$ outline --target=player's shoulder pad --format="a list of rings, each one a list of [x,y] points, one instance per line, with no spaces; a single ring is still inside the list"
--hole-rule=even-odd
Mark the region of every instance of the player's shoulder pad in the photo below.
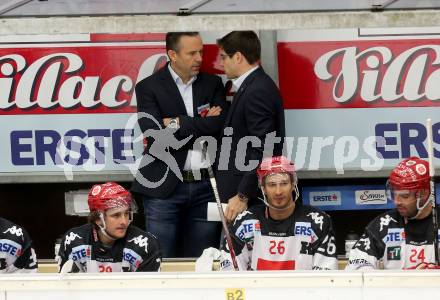
[[[66,249],[69,247],[73,247],[76,245],[89,243],[89,237],[90,237],[92,233],[93,225],[91,224],[86,224],[81,226],[73,228],[67,231],[63,238],[62,243],[60,246]]]
[[[237,215],[232,224],[232,227],[235,228],[239,226],[244,222],[246,221],[255,219],[258,220],[258,216],[261,212],[261,206],[254,206],[250,208],[249,208],[246,210]]]
[[[30,238],[28,234],[24,228],[6,219],[2,218],[0,220],[0,234],[1,238],[3,238],[11,240],[22,245],[26,243]]]
[[[389,227],[390,228],[398,228],[403,226],[401,225],[399,221],[401,218],[397,211],[394,209],[383,213],[379,215],[370,222],[367,226],[367,230],[368,230],[374,233],[378,233],[381,237],[385,236],[388,232]]]
[[[156,237],[151,233],[142,230],[134,225],[130,225],[127,231],[126,240],[126,247],[134,250],[138,253],[148,253],[153,251],[159,248],[159,243]]]
[[[324,229],[328,227],[331,222],[330,216],[326,213],[315,207],[307,205],[301,205],[296,208],[294,213],[296,221],[309,222],[315,232],[323,231]]]

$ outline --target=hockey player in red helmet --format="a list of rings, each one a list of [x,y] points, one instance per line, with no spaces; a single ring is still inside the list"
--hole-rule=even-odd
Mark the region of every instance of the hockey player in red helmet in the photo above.
[[[88,194],[89,216],[89,223],[79,227],[71,229],[64,237],[61,243],[58,258],[60,272],[113,272],[158,271],[161,263],[161,253],[157,239],[152,234],[145,232],[131,224],[133,214],[136,210],[136,205],[130,193],[126,189],[114,182],[94,185]]]
[[[392,170],[387,183],[387,196],[389,200],[393,201],[400,215],[406,219],[423,219],[431,213],[432,208],[432,204],[429,200],[430,190],[430,186],[429,165],[427,161],[415,157],[411,157],[402,161]]]
[[[249,208],[237,216],[230,229],[239,270],[310,270],[337,269],[336,248],[334,236],[330,218],[327,214],[311,206],[303,205],[297,200],[299,196],[296,173],[294,166],[285,156],[264,158],[257,170],[257,174],[260,186],[264,195],[263,201],[265,205],[256,205]],[[229,257],[228,260],[221,260],[221,269],[226,270],[231,268],[232,264]]]
[[[110,181],[109,183],[94,185],[91,189],[88,195],[88,204],[90,212],[89,219],[90,223],[95,224],[99,229],[100,239],[108,243],[119,238],[124,237],[129,224],[133,218],[133,213],[137,212],[137,208],[130,192],[121,186]]]
[[[430,185],[429,166],[428,162],[417,157],[411,157],[403,160],[391,171],[386,186],[386,192],[388,200],[394,202],[395,208],[380,215],[367,225],[364,233],[354,246],[350,253],[347,269],[376,269],[380,268],[389,269],[421,269],[434,267],[434,237],[431,212],[432,212],[432,203],[430,199]]]
[[[294,166],[285,156],[280,156],[271,158],[265,159],[264,158],[257,171],[258,182],[263,194],[263,201],[272,213],[275,214],[283,212],[288,215],[292,213],[295,207],[295,203],[299,196],[298,186],[298,182]]]

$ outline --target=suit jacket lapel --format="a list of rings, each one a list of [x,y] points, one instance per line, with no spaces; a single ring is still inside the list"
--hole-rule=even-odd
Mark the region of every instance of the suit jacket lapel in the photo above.
[[[161,76],[164,87],[167,92],[167,94],[170,94],[170,99],[173,103],[173,104],[177,105],[179,112],[183,115],[187,115],[187,114],[183,99],[173,78],[171,74],[168,69],[168,64],[162,69],[162,73]]]
[[[262,69],[263,68],[259,67],[246,78],[241,85],[238,91],[236,91],[233,97],[232,103],[225,121],[225,123],[224,127],[226,127],[230,124],[235,108],[236,108],[239,101],[245,90],[252,82],[256,76]]]
[[[192,87],[193,99],[193,107],[194,117],[196,117],[199,115],[198,111],[198,107],[199,107],[204,104],[203,101],[202,97],[203,93],[203,87],[202,76],[199,74],[197,78],[193,83]]]

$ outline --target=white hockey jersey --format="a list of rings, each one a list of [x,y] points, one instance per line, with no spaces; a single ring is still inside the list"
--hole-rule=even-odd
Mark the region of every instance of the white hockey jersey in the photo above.
[[[337,269],[336,246],[330,216],[315,208],[297,203],[294,213],[289,218],[279,221],[269,218],[266,206],[254,206],[237,216],[230,230],[233,240],[234,248],[240,270],[333,270]],[[223,261],[220,266],[222,270],[230,269],[233,264],[229,261]]]
[[[434,235],[432,221],[432,215],[420,220],[409,220],[406,224],[403,217],[394,209],[380,215],[370,222],[366,228],[364,233],[354,246],[350,253],[348,263],[346,269],[377,269],[381,268],[388,269],[411,269],[415,268],[422,263],[430,264],[435,262],[434,243]]]
[[[115,241],[111,247],[106,247],[99,242],[96,230],[92,224],[88,223],[79,227],[74,228],[68,231],[62,240],[58,256],[59,271],[63,270],[64,264],[68,265],[69,260],[73,262],[71,269],[66,271],[74,273],[80,272],[84,273],[111,272],[152,272],[159,271],[162,257],[157,239],[151,234],[143,231],[133,225],[129,225],[127,232],[125,237]]]

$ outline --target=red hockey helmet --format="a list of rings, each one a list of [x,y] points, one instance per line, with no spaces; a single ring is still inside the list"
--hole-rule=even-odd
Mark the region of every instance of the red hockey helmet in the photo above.
[[[135,203],[130,192],[118,184],[113,182],[109,182],[107,183],[94,185],[91,189],[88,195],[88,202],[89,208],[91,212],[98,211],[104,212],[109,209],[114,208],[128,206],[132,211],[136,210]]]
[[[257,170],[258,179],[260,186],[263,185],[263,181],[265,177],[272,174],[281,173],[286,173],[293,177],[293,184],[297,184],[297,179],[295,169],[293,164],[290,160],[283,156],[277,156],[275,157],[268,157],[263,159],[260,165]]]
[[[396,166],[392,171],[389,177],[388,183],[392,189],[397,190],[419,190],[430,189],[430,185],[429,166],[428,162],[417,157],[412,157],[405,159]]]
[[[416,219],[429,204],[432,203],[433,199],[430,195],[430,183],[429,166],[428,162],[417,157],[412,157],[405,159],[396,166],[392,171],[386,185],[386,193],[388,200],[394,202],[396,193],[402,191],[414,193],[416,201],[416,207],[417,211],[415,216],[407,216],[411,219]]]

